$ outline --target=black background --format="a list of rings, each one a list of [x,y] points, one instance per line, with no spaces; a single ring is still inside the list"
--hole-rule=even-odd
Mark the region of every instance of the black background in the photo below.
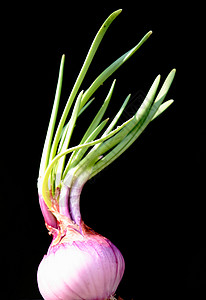
[[[163,81],[172,68],[178,69],[175,80],[166,99],[175,99],[174,104],[160,117],[154,121],[127,152],[99,175],[85,185],[81,199],[82,216],[86,224],[112,241],[123,253],[126,263],[125,275],[116,293],[125,299],[137,299],[143,290],[146,294],[178,289],[206,288],[205,199],[204,186],[206,159],[204,110],[205,102],[205,75],[203,9],[198,3],[183,5],[172,3],[155,2],[156,5],[128,2],[123,5],[106,5],[102,2],[84,4],[55,1],[47,6],[29,2],[26,6],[14,6],[3,9],[1,60],[3,77],[1,91],[1,141],[2,157],[1,161],[2,219],[2,246],[5,251],[5,291],[8,299],[40,299],[36,279],[37,268],[51,241],[47,233],[39,207],[36,184],[41,153],[54,97],[61,55],[65,54],[66,58],[61,107],[63,108],[92,41],[100,26],[110,13],[122,7],[122,12],[111,26],[102,42],[82,87],[85,90],[98,74],[112,62],[135,45],[147,31],[152,30],[153,34],[134,56],[115,73],[96,93],[96,100],[87,115],[81,119],[79,130],[88,124],[88,117],[95,113],[104,99],[113,79],[117,79],[114,95],[106,115],[112,117],[128,94],[133,93],[131,103],[123,116],[122,121],[129,117],[134,109],[134,104],[140,104],[156,76],[160,73]]]

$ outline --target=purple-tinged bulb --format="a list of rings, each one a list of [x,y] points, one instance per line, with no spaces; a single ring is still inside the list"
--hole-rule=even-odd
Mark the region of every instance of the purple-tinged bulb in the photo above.
[[[106,238],[94,232],[82,222],[81,227],[81,233],[77,224],[72,224],[66,219],[62,222],[61,230],[55,229],[56,235],[53,231],[54,238],[46,256],[45,255],[40,264],[38,270],[38,284],[40,292],[45,300],[78,300],[82,299],[89,300],[102,300],[109,299],[115,292],[120,282],[124,272],[125,265],[123,257],[120,251]]]

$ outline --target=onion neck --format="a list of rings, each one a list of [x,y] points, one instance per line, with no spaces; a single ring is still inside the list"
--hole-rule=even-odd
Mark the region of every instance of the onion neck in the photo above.
[[[56,211],[52,211],[55,216],[57,220],[58,225],[58,229],[50,228],[48,225],[47,227],[50,232],[53,236],[53,239],[48,251],[48,254],[53,248],[57,247],[62,244],[72,244],[73,242],[80,241],[85,241],[91,238],[101,238],[106,239],[86,225],[82,220],[80,225],[75,224],[72,220]]]
[[[92,167],[88,167],[84,170],[80,169],[76,170],[69,173],[61,184],[61,188],[56,188],[54,197],[50,188],[50,192],[51,208],[48,208],[42,196],[39,192],[39,200],[40,206],[45,222],[46,226],[49,231],[54,237],[56,239],[57,236],[62,235],[62,230],[65,231],[65,227],[69,226],[83,235],[83,228],[82,226],[83,222],[81,217],[80,206],[80,196],[84,185],[88,180],[91,174]]]
[[[44,218],[45,223],[47,227],[50,226],[52,228],[58,228],[57,223],[57,221],[55,217],[51,211],[50,211],[45,202],[41,194],[39,194],[39,202],[42,214]]]
[[[84,185],[88,180],[90,176],[92,170],[93,169],[89,168],[79,174],[75,174],[72,184],[70,192],[69,202],[70,212],[72,220],[79,226],[81,227],[81,221],[82,221],[80,209],[80,196]]]

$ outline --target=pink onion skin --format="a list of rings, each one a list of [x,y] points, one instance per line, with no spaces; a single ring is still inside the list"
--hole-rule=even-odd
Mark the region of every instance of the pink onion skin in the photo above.
[[[81,299],[90,300],[102,300],[109,299],[115,292],[122,278],[125,267],[124,259],[120,251],[106,238],[94,232],[82,222],[81,234],[77,229],[77,225],[71,225],[64,226],[64,230],[61,229],[52,242],[47,254],[43,258],[39,266],[37,274],[38,286],[41,294],[45,300],[77,300]]]

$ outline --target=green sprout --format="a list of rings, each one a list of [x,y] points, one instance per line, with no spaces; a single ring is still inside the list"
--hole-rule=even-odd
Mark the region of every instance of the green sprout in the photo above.
[[[160,82],[160,74],[156,77],[143,102],[137,111],[134,116],[120,126],[115,127],[123,112],[129,100],[131,95],[127,96],[119,110],[109,125],[107,119],[102,120],[112,96],[114,89],[116,80],[113,81],[105,100],[98,112],[83,135],[81,140],[77,146],[71,147],[70,142],[78,119],[85,111],[94,100],[93,96],[97,89],[125,62],[136,52],[151,35],[153,31],[150,31],[142,38],[138,44],[115,61],[101,73],[85,91],[80,90],[81,85],[97,50],[108,28],[115,18],[120,14],[121,10],[117,10],[108,17],[98,32],[90,48],[67,102],[58,124],[57,123],[57,117],[62,87],[65,55],[62,56],[54,103],[42,155],[39,172],[38,186],[38,190],[49,210],[52,208],[52,199],[55,197],[57,189],[61,190],[64,185],[70,188],[76,185],[81,186],[88,180],[100,172],[120,156],[139,136],[144,130],[150,122],[158,116],[173,103],[173,100],[169,100],[163,103],[175,75],[175,68],[170,72],[158,93],[158,89]],[[69,158],[66,162],[66,156],[70,154]]]

